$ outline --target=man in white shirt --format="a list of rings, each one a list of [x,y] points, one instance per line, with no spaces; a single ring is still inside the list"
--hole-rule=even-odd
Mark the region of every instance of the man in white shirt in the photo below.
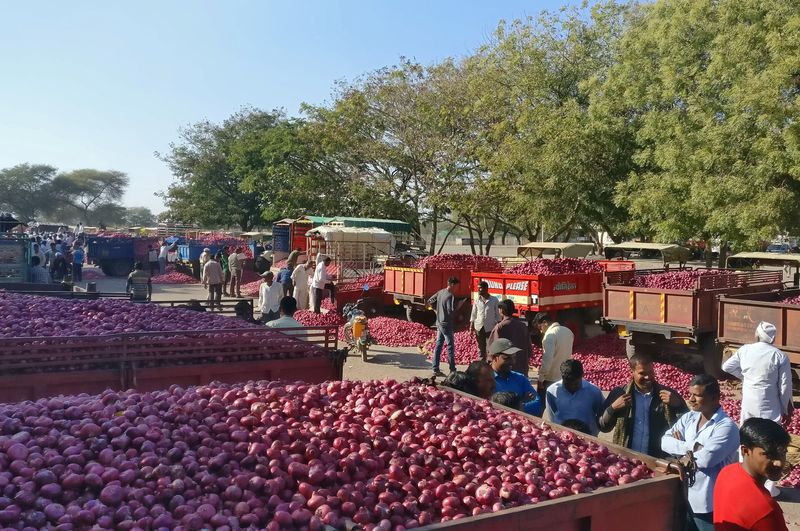
[[[740,440],[738,427],[727,415],[720,405],[720,389],[717,380],[705,373],[694,377],[689,386],[689,404],[691,411],[685,414],[671,427],[664,434],[661,441],[661,449],[670,455],[681,458],[691,451],[697,466],[694,484],[688,488],[689,510],[687,516],[687,530],[713,531],[713,495],[716,479],[722,468],[737,461]]]
[[[784,353],[773,345],[777,332],[776,328],[773,324],[761,321],[756,329],[755,343],[743,345],[723,364],[722,370],[743,381],[740,424],[750,418],[765,418],[779,423],[789,420],[793,414],[792,391],[792,374],[789,360]],[[764,486],[773,496],[777,496],[779,492],[774,483],[768,479]]]
[[[472,309],[470,321],[471,327],[475,333],[479,349],[481,360],[486,360],[487,354],[487,340],[495,326],[500,320],[500,316],[497,297],[489,294],[487,281],[480,281],[478,296],[475,300]]]
[[[168,256],[169,248],[166,241],[163,241],[158,254],[159,272],[160,275],[164,275],[166,272],[166,268]]]
[[[211,258],[211,253],[210,248],[206,247],[203,250],[199,258],[200,270],[200,280],[202,284],[204,280],[204,270],[205,266]]]
[[[330,275],[328,274],[327,267],[331,262],[331,258],[325,255],[324,259],[318,261],[312,283],[312,287],[314,290],[314,313],[320,313],[322,298],[325,289],[329,289],[331,293],[331,301],[335,303],[335,289]]]
[[[151,246],[148,246],[148,260],[150,275],[153,276],[160,270],[159,265],[159,251]]]
[[[293,297],[296,301],[298,309],[308,309],[309,285],[309,277],[314,271],[315,265],[313,261],[310,261],[305,263],[297,265],[292,272],[293,292]]]
[[[544,402],[545,394],[548,387],[560,379],[560,367],[563,362],[572,358],[572,351],[574,340],[574,334],[569,328],[562,326],[544,313],[539,313],[533,322],[542,335],[542,344],[543,354],[538,376],[538,388]]]
[[[259,300],[258,304],[261,312],[261,322],[265,324],[278,318],[280,302],[282,297],[282,287],[276,282],[274,282],[274,274],[270,271],[260,275],[265,279],[259,289]]]
[[[283,329],[303,328],[303,325],[293,318],[293,316],[297,309],[297,301],[292,297],[285,296],[280,300],[279,307],[280,317],[267,323],[266,327],[270,328]],[[284,334],[291,335],[302,340],[307,340],[307,335],[305,331],[301,330],[281,330]]]

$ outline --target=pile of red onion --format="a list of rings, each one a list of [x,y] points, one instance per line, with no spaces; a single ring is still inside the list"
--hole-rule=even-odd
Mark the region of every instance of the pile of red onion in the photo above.
[[[789,296],[779,301],[779,302],[783,304],[796,305],[800,305],[800,295],[796,295],[792,296]]]
[[[0,407],[0,525],[21,529],[150,529],[163,528],[232,530],[237,529],[344,528],[346,518],[368,529],[406,529],[510,508],[632,482],[653,476],[644,464],[612,453],[605,447],[528,419],[429,386],[389,381],[353,382],[344,381],[315,385],[263,382],[231,385],[221,384],[148,393],[107,391],[97,396],[61,397]]]
[[[152,284],[194,284],[200,282],[190,275],[180,272],[174,271],[172,272],[168,272],[162,275],[154,275],[151,279]]]
[[[240,247],[243,249],[248,248],[247,242],[241,239],[221,234],[204,235],[194,241],[205,246],[232,247]]]
[[[260,285],[264,282],[261,280],[254,281],[241,285],[241,292],[244,296],[248,297],[257,298],[259,295]]]
[[[82,270],[82,277],[83,281],[106,279],[108,277],[98,268],[86,268]]]
[[[462,254],[439,254],[422,258],[413,267],[421,269],[443,269],[464,270],[486,272],[502,272],[502,266],[500,261],[493,257],[480,255]]]
[[[419,347],[435,336],[435,332],[429,328],[421,324],[388,317],[374,317],[369,319],[368,324],[370,334],[379,345],[391,347]],[[340,339],[344,336],[340,335]]]
[[[574,258],[557,258],[555,259],[536,259],[525,262],[506,269],[504,273],[527,275],[560,275],[582,273],[604,272],[604,268],[598,261]]]
[[[337,291],[342,293],[358,291],[361,292],[366,284],[370,289],[383,288],[384,284],[384,274],[369,274],[346,282],[342,282],[337,285]]]
[[[344,318],[335,312],[319,313],[315,313],[309,310],[299,310],[294,313],[294,318],[304,326],[340,326],[344,324]]]
[[[198,312],[177,308],[169,308],[153,304],[134,303],[117,299],[75,300],[27,295],[0,291],[0,315],[6,316],[0,323],[0,338],[70,336],[100,336],[121,333],[249,328],[254,326],[243,321],[205,312]]]
[[[639,287],[662,289],[681,290],[692,290],[697,288],[699,280],[704,277],[717,276],[726,276],[735,275],[733,271],[706,269],[700,269],[698,270],[690,270],[653,273],[645,275],[638,275],[634,277],[633,285]]]

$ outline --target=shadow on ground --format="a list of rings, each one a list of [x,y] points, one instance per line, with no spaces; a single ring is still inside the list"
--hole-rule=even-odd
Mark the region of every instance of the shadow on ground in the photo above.
[[[392,351],[383,349],[380,347],[374,347],[369,350],[367,363],[378,365],[392,365],[400,368],[411,369],[431,369],[431,364],[423,354]]]

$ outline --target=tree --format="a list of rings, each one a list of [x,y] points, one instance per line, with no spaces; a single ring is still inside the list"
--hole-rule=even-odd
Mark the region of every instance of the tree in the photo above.
[[[153,226],[156,222],[156,218],[149,208],[143,207],[130,207],[125,209],[124,217],[126,225],[133,226]]]
[[[19,221],[25,223],[35,220],[52,208],[53,198],[51,191],[51,184],[58,170],[50,165],[25,163],[0,170],[0,209],[13,212]]]
[[[82,169],[60,174],[52,180],[51,187],[53,194],[66,204],[74,208],[78,215],[78,219],[85,223],[89,223],[90,211],[101,206],[105,209],[109,205],[113,204],[121,199],[128,184],[128,177],[122,172],[114,170],[103,171],[92,169]]]
[[[262,218],[263,203],[261,195],[243,183],[251,177],[245,172],[237,171],[232,162],[232,154],[240,150],[236,145],[249,136],[275,127],[284,117],[281,111],[268,112],[246,107],[218,125],[205,120],[180,131],[180,142],[170,144],[169,153],[156,155],[168,165],[176,181],[161,195],[165,200],[173,220],[212,226],[238,226],[244,231],[250,231]]]
[[[777,0],[661,0],[647,7],[642,18],[622,38],[620,57],[602,87],[605,104],[615,118],[628,122],[635,132],[634,168],[628,180],[617,185],[617,202],[632,211],[630,229],[666,241],[718,237],[745,249],[783,232],[796,232],[800,227],[800,106],[800,11],[796,3]]]

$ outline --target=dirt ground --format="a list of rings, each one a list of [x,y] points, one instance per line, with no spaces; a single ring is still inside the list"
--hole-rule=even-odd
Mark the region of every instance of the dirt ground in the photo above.
[[[354,380],[391,379],[399,381],[406,381],[416,377],[430,377],[432,372],[431,363],[418,348],[402,347],[388,347],[375,345],[370,348],[368,361],[364,362],[357,356],[350,356],[345,363],[344,378]],[[193,298],[201,300],[206,299],[206,291],[199,285],[153,285],[153,300],[184,300]],[[783,488],[778,500],[782,508],[789,530],[800,530],[800,489],[789,489]],[[119,278],[105,278],[96,281],[98,291],[120,292],[124,291],[125,281]],[[659,267],[655,261],[637,262],[637,267]],[[611,441],[611,434],[600,434],[601,439]],[[534,369],[530,376],[536,376]],[[466,368],[459,365],[459,369]],[[503,247],[500,251],[507,250]]]

